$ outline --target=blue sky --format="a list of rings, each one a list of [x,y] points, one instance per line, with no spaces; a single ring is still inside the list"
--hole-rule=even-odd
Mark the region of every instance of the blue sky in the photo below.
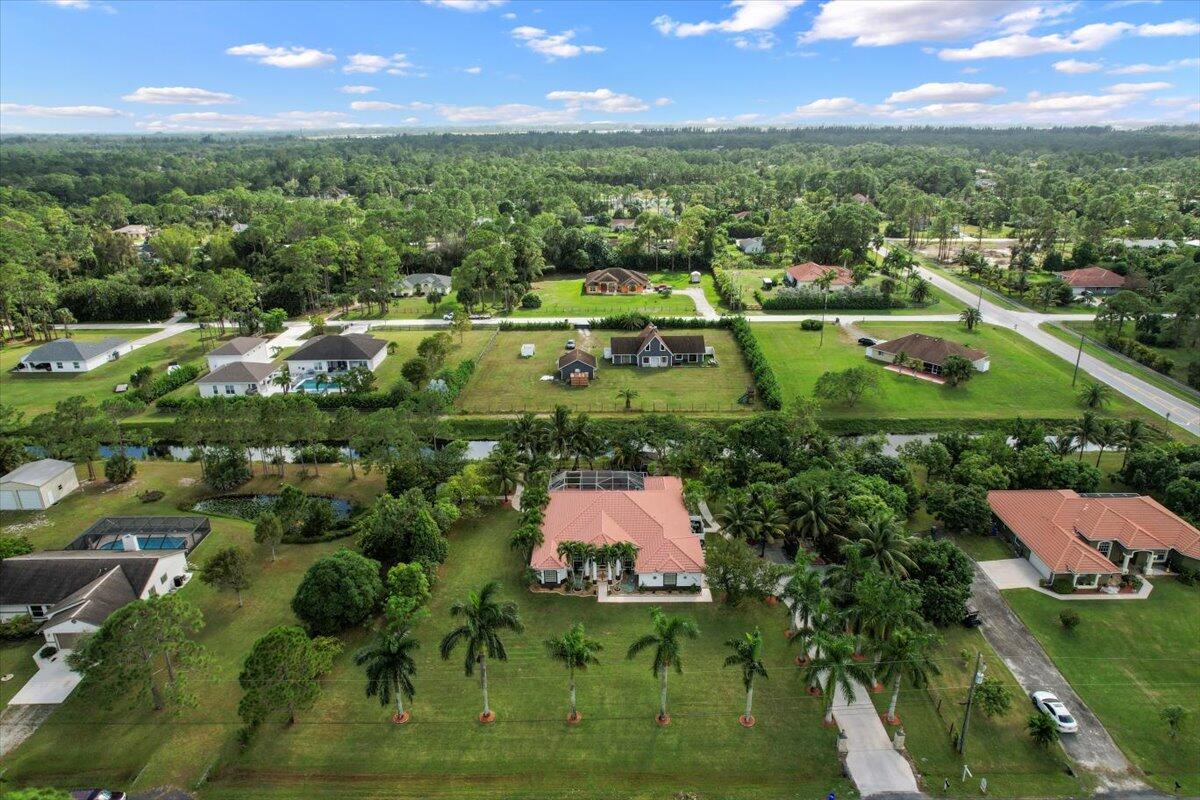
[[[373,126],[435,127],[584,125],[589,123],[814,124],[1143,124],[1200,122],[1200,4],[1189,0],[1092,2],[1024,2],[1020,0],[740,0],[726,2],[496,2],[492,0],[431,0],[393,3],[175,2],[76,0],[12,0],[0,4],[0,128],[6,132],[139,132],[344,129]]]

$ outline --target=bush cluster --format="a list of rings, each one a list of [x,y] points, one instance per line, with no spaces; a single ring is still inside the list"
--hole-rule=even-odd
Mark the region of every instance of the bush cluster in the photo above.
[[[1109,347],[1156,371],[1169,375],[1175,367],[1175,362],[1171,359],[1158,353],[1149,347],[1134,339],[1112,333],[1105,336],[1104,343]]]
[[[783,404],[782,392],[772,366],[762,351],[749,323],[742,317],[728,318],[728,326],[753,375],[759,400],[768,410],[780,410]]]
[[[727,270],[719,267],[713,267],[714,287],[728,308],[734,311],[743,310],[744,304],[736,281]]]
[[[137,397],[144,402],[153,402],[159,398],[199,377],[201,369],[197,364],[181,364],[175,369],[164,373],[149,381],[142,384],[136,391]]]
[[[150,320],[162,320],[170,317],[175,306],[174,296],[166,286],[143,287],[120,280],[90,278],[65,284],[62,289],[59,303],[70,310],[78,322],[113,321],[144,322]]]
[[[886,296],[873,287],[855,287],[841,291],[828,293],[827,303],[824,293],[810,289],[781,289],[772,296],[764,298],[761,303],[763,310],[818,310],[825,308],[836,310],[859,310],[903,308],[908,304],[902,299],[894,296]]]

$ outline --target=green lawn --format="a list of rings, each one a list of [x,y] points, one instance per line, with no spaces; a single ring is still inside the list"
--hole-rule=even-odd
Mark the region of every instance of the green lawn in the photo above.
[[[1014,554],[1011,548],[1000,538],[996,536],[969,534],[964,534],[949,535],[950,539],[973,559],[977,561],[999,560],[1013,558]]]
[[[826,327],[823,347],[818,348],[819,332],[801,331],[798,324],[753,324],[754,332],[775,370],[787,403],[798,395],[810,395],[820,374],[866,364],[879,371],[879,388],[861,399],[855,406],[827,405],[824,414],[832,418],[933,418],[950,419],[1028,417],[1051,418],[1076,418],[1082,411],[1071,385],[1072,365],[1009,330],[986,324],[969,333],[960,323],[887,323],[857,323],[856,330],[885,341],[914,331],[945,338],[987,351],[990,357],[990,372],[976,374],[969,382],[958,387],[941,386],[887,370],[885,364],[867,359],[856,341],[858,335],[845,328]],[[1108,411],[1119,416],[1141,415],[1148,418],[1147,413],[1125,398],[1117,396]]]
[[[510,316],[517,317],[577,316],[596,317],[635,312],[661,316],[695,316],[695,304],[689,296],[675,293],[668,297],[663,297],[656,293],[629,295],[583,295],[583,277],[555,277],[536,282],[532,291],[542,299],[542,306],[536,309],[515,309]],[[655,273],[648,276],[654,284],[673,282],[659,279],[667,276]],[[678,288],[686,287],[687,273],[673,273],[679,277]]]
[[[1069,603],[1082,619],[1077,629],[1068,633],[1057,618],[1066,603],[1030,590],[1007,591],[1004,598],[1028,626],[1087,705],[1096,713],[1116,742],[1157,788],[1169,792],[1178,779],[1184,796],[1200,795],[1200,606],[1200,589],[1183,586],[1173,579],[1155,579],[1153,593],[1145,601]],[[1178,739],[1172,740],[1158,712],[1168,705],[1182,705],[1189,713]]]
[[[516,518],[512,512],[497,512],[457,529],[431,605],[431,617],[415,631],[420,643],[413,722],[401,728],[387,722],[389,712],[363,693],[363,673],[343,654],[329,680],[326,696],[292,728],[268,724],[242,758],[235,759],[205,790],[205,798],[293,796],[300,783],[323,798],[368,794],[393,797],[598,798],[669,798],[688,791],[710,798],[818,797],[832,790],[848,795],[834,752],[835,732],[820,726],[820,703],[804,695],[782,633],[786,623],[780,610],[755,603],[734,611],[718,605],[673,606],[670,611],[695,617],[702,636],[685,644],[683,675],[671,675],[671,726],[662,730],[653,723],[658,689],[647,660],[626,661],[627,645],[648,628],[648,605],[600,605],[593,599],[529,593],[516,582],[522,567],[506,542]],[[510,658],[489,668],[492,702],[499,720],[486,728],[474,720],[481,706],[477,680],[463,676],[461,651],[446,663],[437,656],[438,639],[451,624],[449,605],[490,578],[502,581],[502,597],[518,601],[526,631],[505,636]],[[566,671],[547,659],[542,642],[577,621],[602,643],[601,663],[578,677],[578,701],[585,720],[577,727],[566,726]],[[756,728],[745,730],[736,722],[745,698],[738,673],[722,667],[724,641],[756,626],[766,634],[766,663],[771,677],[757,688]]]
[[[720,366],[686,365],[657,369],[612,365],[601,358],[613,335],[630,335],[626,333],[596,330],[584,335],[576,331],[508,331],[499,333],[494,344],[478,364],[475,373],[456,403],[464,412],[489,414],[551,411],[560,404],[578,411],[609,413],[623,411],[624,401],[616,396],[618,390],[631,387],[640,393],[633,406],[638,411],[751,411],[754,406],[740,405],[736,401],[754,383],[735,343],[727,330],[700,330],[716,352]],[[557,381],[541,381],[543,375],[552,374],[566,339],[575,338],[579,347],[598,357],[598,379],[586,388],[571,388]],[[520,346],[525,343],[534,343],[537,355],[528,359],[520,358]],[[668,333],[688,333],[673,330]]]
[[[9,371],[18,360],[36,345],[9,346],[0,351],[0,392],[3,396],[3,402],[25,412],[28,418],[52,409],[57,401],[73,395],[81,395],[95,403],[112,396],[115,385],[128,382],[130,375],[143,365],[153,366],[156,375],[162,373],[170,362],[182,363],[201,359],[204,354],[220,344],[210,340],[202,345],[199,330],[190,330],[135,350],[119,359],[85,373],[31,374],[14,374]],[[76,338],[94,340],[116,335],[131,340],[155,332],[151,330],[123,331],[81,331],[75,333]]]
[[[6,705],[32,675],[37,671],[33,656],[45,643],[44,638],[39,635],[21,641],[0,643],[0,675],[12,674],[13,678],[0,684],[0,708]]]
[[[381,318],[388,319],[440,319],[444,314],[452,312],[460,306],[452,297],[444,297],[436,307],[432,306],[425,296],[409,296],[411,297],[392,298],[389,303],[388,312]],[[345,320],[380,319],[378,308],[372,306],[370,310],[364,307],[352,310],[340,318]]]
[[[398,344],[396,350],[386,357],[376,372],[376,388],[385,391],[400,378],[403,364],[417,355],[417,348],[422,340],[439,332],[439,330],[417,330],[372,328],[369,335]],[[464,359],[476,357],[485,344],[493,334],[493,329],[479,329],[466,332],[463,336],[447,331],[451,335],[452,349],[446,359],[446,365],[453,367]]]
[[[929,689],[915,689],[903,683],[897,711],[906,734],[906,742],[911,759],[925,778],[924,789],[933,796],[947,796],[940,791],[944,780],[950,778],[950,795],[976,797],[980,779],[987,778],[989,795],[999,797],[1045,797],[1083,794],[1083,785],[1065,773],[1066,761],[1059,750],[1043,751],[1034,746],[1023,728],[1029,714],[1021,688],[978,630],[969,630],[955,626],[938,630],[944,641],[936,656],[941,674],[931,678]],[[1011,689],[1014,702],[1008,713],[993,719],[976,709],[972,716],[965,756],[957,754],[950,736],[951,724],[956,733],[960,728],[963,706],[978,651],[984,655],[988,676],[1000,679]],[[891,686],[872,698],[881,714],[887,711]],[[961,781],[963,763],[970,767],[975,778]]]
[[[837,292],[831,292],[829,296],[829,310],[832,316],[895,315],[956,314],[963,308],[963,304],[940,289],[931,286],[932,292],[930,300],[924,305],[893,309],[847,310],[837,308]],[[755,300],[754,294],[757,289],[765,300],[777,292],[778,288],[768,291],[761,291],[762,278],[773,278],[777,287],[781,287],[785,270],[781,268],[771,269],[748,269],[731,271],[738,284],[743,287],[743,297],[750,310],[761,311],[761,307]],[[881,275],[872,275],[866,282],[866,286],[877,286],[882,279]],[[761,312],[763,313],[792,314],[812,312],[792,311]],[[899,294],[903,293],[902,281]]]

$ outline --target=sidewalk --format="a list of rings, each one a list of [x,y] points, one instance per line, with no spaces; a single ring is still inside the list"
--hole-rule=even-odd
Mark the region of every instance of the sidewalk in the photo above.
[[[712,596],[706,579],[702,579],[702,587],[700,592],[696,594],[665,595],[619,594],[609,595],[607,583],[599,583],[598,588],[598,603],[637,603],[660,604],[691,603],[712,603]]]

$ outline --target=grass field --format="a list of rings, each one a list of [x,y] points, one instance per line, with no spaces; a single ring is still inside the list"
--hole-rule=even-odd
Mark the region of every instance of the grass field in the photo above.
[[[661,316],[695,316],[695,304],[689,296],[675,293],[665,298],[654,292],[634,295],[586,295],[582,293],[583,281],[581,277],[556,277],[535,282],[532,292],[542,298],[542,306],[536,309],[514,309],[511,316],[518,317],[588,316],[595,317],[635,312]],[[687,273],[672,273],[676,281],[667,280],[664,274],[655,273],[648,275],[654,284],[666,283],[682,289],[687,285]]]
[[[1033,745],[1024,728],[1029,713],[1019,685],[979,632],[954,626],[938,630],[944,641],[936,656],[941,675],[932,676],[928,690],[903,683],[897,711],[905,731],[909,754],[926,781],[925,789],[931,796],[946,796],[940,791],[945,779],[951,780],[951,795],[977,796],[980,778],[988,780],[988,795],[999,797],[1047,797],[1084,794],[1081,782],[1065,773],[1066,762],[1060,750],[1043,751]],[[988,675],[1004,682],[1013,693],[1014,703],[1007,713],[991,719],[977,709],[972,716],[965,756],[957,753],[951,741],[951,726],[956,733],[961,725],[962,705],[972,677],[976,653],[983,653]],[[891,686],[872,698],[881,714],[887,711]],[[963,763],[970,767],[974,778],[961,782]]]
[[[798,395],[810,395],[820,374],[866,364],[879,370],[879,386],[853,406],[827,405],[824,412],[827,417],[936,418],[951,419],[1024,417],[1074,418],[1083,413],[1071,384],[1072,365],[1012,332],[986,324],[970,333],[959,323],[887,323],[860,323],[854,329],[827,327],[823,347],[818,348],[819,333],[802,331],[797,324],[760,324],[752,327],[775,370],[787,403]],[[885,364],[865,359],[864,348],[856,344],[858,331],[885,341],[914,331],[942,337],[987,351],[990,357],[990,372],[976,374],[969,382],[958,387],[941,386],[886,370]],[[1147,413],[1125,398],[1117,396],[1108,411],[1123,416]]]
[[[1135,765],[1143,769],[1150,783],[1164,791],[1172,791],[1175,779],[1182,784],[1181,796],[1200,795],[1200,640],[1200,588],[1183,586],[1173,579],[1155,579],[1153,593],[1144,601],[1102,603],[1082,602],[1070,603],[1082,620],[1076,629],[1069,633],[1057,619],[1065,603],[1030,590],[1006,591],[1004,597],[1041,643],[1061,671]],[[1177,739],[1172,740],[1158,712],[1168,705],[1181,705],[1189,712]]]
[[[611,413],[624,411],[624,401],[616,396],[619,389],[632,387],[641,394],[632,404],[638,411],[751,411],[753,406],[739,405],[736,400],[754,383],[730,334],[723,330],[703,330],[707,345],[714,346],[720,365],[716,367],[693,365],[656,369],[611,365],[601,357],[612,336],[630,334],[612,331],[592,331],[586,335],[576,331],[501,331],[456,403],[461,410],[472,413],[518,413],[522,411],[546,412],[561,404],[578,411]],[[571,388],[557,381],[540,381],[541,376],[552,373],[567,338],[575,338],[579,347],[598,357],[598,379],[586,388]],[[518,351],[523,343],[534,343],[537,355],[528,359],[521,358]]]
[[[896,316],[934,314],[956,314],[963,308],[963,304],[938,288],[931,286],[932,292],[930,301],[925,305],[893,309],[879,309],[847,311],[837,308],[837,292],[831,292],[829,296],[829,309],[833,316],[892,315]],[[778,287],[783,286],[782,282],[785,270],[781,268],[753,269],[731,271],[739,285],[743,287],[743,297],[749,308],[754,311],[761,311],[761,307],[756,301],[754,296],[755,290],[761,290],[762,278],[772,278]],[[877,286],[882,278],[878,275],[873,275],[865,284],[869,286]],[[773,290],[760,292],[765,299],[778,292],[778,288]],[[800,311],[761,312],[763,313],[793,314],[800,313],[813,313]],[[903,283],[897,295],[903,294]]]
[[[376,388],[385,391],[401,377],[401,370],[404,363],[417,355],[417,348],[422,340],[439,332],[438,330],[414,330],[373,328],[370,332],[370,336],[397,343],[396,351],[386,357],[376,372]],[[493,334],[492,328],[467,331],[460,339],[459,335],[448,331],[451,336],[452,348],[446,360],[446,364],[451,367],[456,366],[461,360],[476,357]]]
[[[199,330],[190,330],[138,349],[119,359],[85,373],[27,374],[14,374],[9,371],[23,355],[38,345],[6,346],[0,353],[0,392],[4,403],[15,407],[27,415],[27,420],[35,415],[52,409],[57,401],[73,395],[81,395],[95,403],[112,396],[116,384],[128,382],[130,375],[143,365],[150,365],[158,376],[170,362],[182,363],[201,359],[204,354],[219,344],[211,341],[201,344]],[[114,335],[132,340],[156,331],[148,330],[94,331],[81,330],[74,333],[75,338],[94,341]]]
[[[388,319],[440,319],[445,314],[456,310],[459,306],[452,296],[443,298],[436,307],[430,304],[425,296],[409,296],[411,297],[391,298],[387,312],[383,318]],[[339,318],[346,320],[379,319],[378,308],[372,307],[372,309],[360,308],[354,309]]]

